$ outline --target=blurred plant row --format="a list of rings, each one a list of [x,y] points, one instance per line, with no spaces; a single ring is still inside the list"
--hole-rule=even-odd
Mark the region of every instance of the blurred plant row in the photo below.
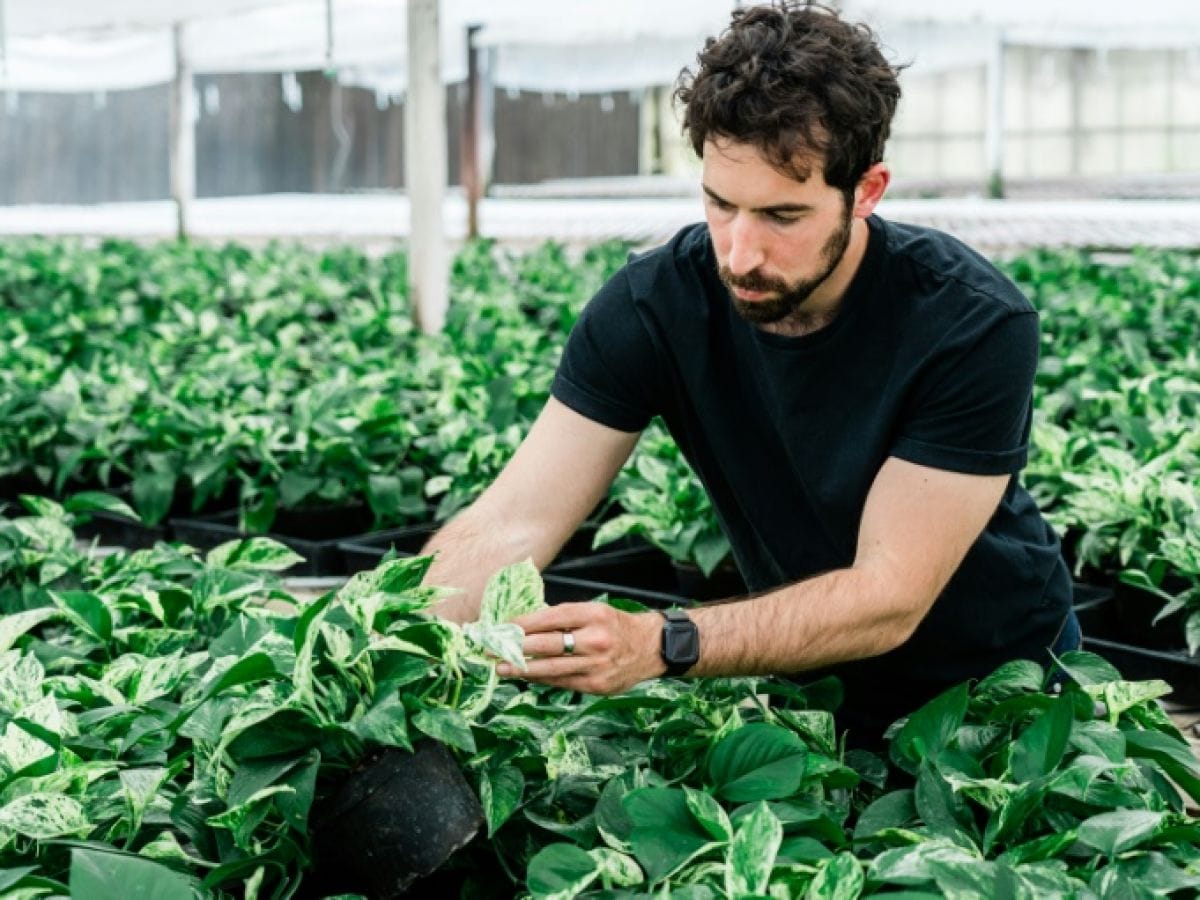
[[[454,260],[454,305],[445,334],[430,339],[414,330],[405,299],[406,258],[401,252],[373,259],[347,248],[317,254],[292,247],[103,244],[93,249],[65,242],[34,240],[0,245],[0,395],[0,478],[8,478],[10,497],[22,492],[63,496],[78,489],[123,489],[145,522],[217,505],[238,505],[244,527],[253,532],[268,531],[277,510],[361,502],[369,505],[377,527],[428,518],[431,500],[440,519],[470,501],[497,472],[544,401],[564,335],[584,301],[624,259],[627,246],[602,245],[573,260],[556,244],[523,256],[506,255],[487,243],[470,246]]]

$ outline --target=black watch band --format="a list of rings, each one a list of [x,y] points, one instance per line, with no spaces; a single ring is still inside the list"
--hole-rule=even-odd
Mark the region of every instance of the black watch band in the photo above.
[[[699,634],[697,626],[683,610],[659,610],[664,619],[661,644],[661,656],[666,666],[666,674],[670,676],[680,676],[690,669],[699,661]]]

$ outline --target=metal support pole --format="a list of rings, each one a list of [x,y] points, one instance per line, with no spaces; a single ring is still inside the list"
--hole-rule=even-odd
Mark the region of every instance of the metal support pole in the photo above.
[[[1005,40],[1002,34],[995,39],[987,68],[988,116],[985,137],[985,152],[987,175],[987,196],[997,199],[1004,196],[1003,166],[1004,160],[1004,122]]]
[[[438,0],[408,0],[408,94],[406,100],[405,144],[406,184],[411,207],[409,249],[409,286],[413,312],[417,324],[425,333],[436,333],[443,326],[448,302],[448,257],[445,243],[442,207],[447,178],[447,134],[444,91],[440,69]]]
[[[460,149],[460,179],[467,205],[467,239],[475,239],[479,236],[478,207],[481,194],[480,154],[481,134],[481,100],[480,51],[475,45],[475,37],[481,28],[478,24],[466,27],[467,67],[467,94],[464,115],[464,124]]]
[[[176,204],[177,222],[177,236],[182,240],[190,234],[192,202],[195,196],[196,166],[195,141],[195,106],[193,78],[186,52],[184,26],[177,22],[173,27],[173,35],[175,62],[175,75],[171,90],[170,117],[171,136],[169,165],[172,196]]]

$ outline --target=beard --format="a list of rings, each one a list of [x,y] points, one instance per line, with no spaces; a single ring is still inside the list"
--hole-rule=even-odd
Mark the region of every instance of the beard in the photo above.
[[[771,324],[781,321],[801,309],[812,294],[830,275],[840,263],[850,242],[852,222],[852,216],[848,207],[840,225],[827,239],[820,253],[821,269],[818,274],[790,283],[781,278],[773,278],[755,270],[740,276],[734,276],[727,266],[720,266],[719,276],[728,289],[735,309],[744,320],[757,324]],[[743,301],[733,293],[733,288],[775,295],[758,301]]]

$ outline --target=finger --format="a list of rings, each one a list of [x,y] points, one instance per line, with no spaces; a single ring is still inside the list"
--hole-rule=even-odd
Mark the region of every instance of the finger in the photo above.
[[[603,608],[603,605],[592,602],[581,602],[577,603],[564,603],[553,606],[513,619],[512,622],[520,626],[527,634],[539,632],[573,630],[577,629],[594,620],[597,614],[597,607]]]
[[[582,676],[588,673],[594,664],[586,660],[570,656],[555,656],[546,658],[527,660],[526,669],[521,670],[507,663],[497,666],[497,672],[504,677],[516,677],[528,680],[543,682],[547,679],[553,679]]]
[[[566,653],[566,639],[563,631],[555,631],[527,634],[523,642],[523,651],[525,655],[531,657],[580,656],[585,655],[587,639],[585,630],[579,629],[570,632],[574,640],[574,653]]]

